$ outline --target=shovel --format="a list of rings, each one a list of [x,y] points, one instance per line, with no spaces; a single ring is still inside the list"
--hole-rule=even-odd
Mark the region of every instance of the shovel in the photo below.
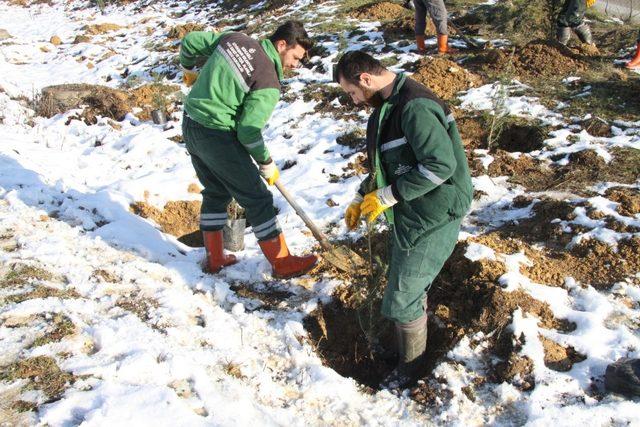
[[[447,21],[447,25],[453,29],[462,39],[464,41],[473,49],[482,50],[486,49],[488,42],[479,42],[474,40],[467,36],[455,25],[451,21]]]
[[[276,187],[309,229],[315,238],[319,243],[324,252],[323,258],[338,269],[346,273],[355,273],[366,265],[364,260],[356,253],[345,246],[334,246],[329,242],[327,238],[306,214],[279,180],[274,183]]]

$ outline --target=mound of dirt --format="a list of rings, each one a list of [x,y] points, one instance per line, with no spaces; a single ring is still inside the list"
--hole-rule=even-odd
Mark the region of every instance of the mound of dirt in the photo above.
[[[38,102],[37,114],[44,117],[51,117],[56,114],[65,112],[69,110],[84,107],[84,110],[78,118],[83,120],[88,124],[97,124],[98,116],[107,117],[119,121],[124,119],[126,114],[136,107],[141,108],[142,112],[138,113],[138,117],[142,120],[149,120],[151,110],[161,108],[171,113],[176,99],[173,95],[179,92],[179,86],[157,84],[145,85],[127,92],[103,86],[84,84],[65,84],[45,87]]]
[[[566,372],[571,370],[574,364],[585,360],[587,357],[579,353],[571,346],[565,347],[541,335],[539,337],[542,343],[544,351],[544,362],[547,367],[553,370],[561,372]]]
[[[409,77],[423,84],[435,93],[439,97],[445,100],[453,99],[458,92],[481,85],[483,80],[479,76],[468,71],[452,61],[445,58],[437,57],[428,57],[422,59],[415,64],[415,73]]]
[[[85,33],[87,35],[96,35],[105,34],[105,33],[119,30],[126,27],[111,23],[104,23],[102,24],[96,24],[86,25],[81,28]]]
[[[396,3],[382,1],[378,3],[370,4],[361,7],[354,10],[351,14],[354,18],[362,20],[381,21],[391,21],[400,19],[412,15],[411,11]]]
[[[174,110],[174,103],[177,99],[176,94],[180,93],[180,87],[175,85],[150,84],[141,86],[129,92],[129,101],[131,105],[142,109],[142,112],[137,113],[137,117],[142,120],[151,120],[151,111],[155,109],[162,109],[170,113]]]
[[[611,127],[606,121],[602,119],[597,117],[592,118],[584,121],[582,125],[587,132],[591,135],[598,137],[611,137]]]
[[[640,213],[640,192],[637,188],[621,187],[614,187],[606,191],[605,196],[609,199],[620,204],[616,209],[621,215],[628,216],[634,216]]]
[[[456,122],[463,144],[467,150],[471,150],[483,148],[487,148],[488,127],[486,121],[480,116],[470,117],[472,116],[464,116],[462,117],[456,117]]]
[[[501,234],[507,238],[517,238],[531,244],[536,244],[543,243],[548,247],[563,249],[569,244],[574,236],[573,233],[566,233],[561,224],[557,222],[551,222],[557,219],[564,220],[572,220],[576,218],[573,212],[576,206],[564,201],[546,198],[544,198],[533,206],[533,217],[518,220],[516,223],[509,224],[500,228]]]
[[[605,243],[594,239],[584,240],[567,251],[565,247],[549,245],[538,251],[525,241],[532,240],[523,226],[516,234],[512,226],[506,226],[498,230],[474,239],[500,253],[511,254],[522,252],[534,264],[530,266],[521,266],[521,272],[535,282],[552,286],[563,286],[566,277],[572,277],[581,283],[588,284],[598,289],[609,289],[612,285],[633,275],[640,270],[640,238],[625,239],[618,242],[617,250]]]
[[[166,204],[162,211],[146,202],[139,201],[129,206],[132,212],[144,218],[150,219],[158,224],[163,232],[170,234],[179,238],[186,236],[199,231],[199,219],[201,202],[197,201],[171,201]]]
[[[608,163],[593,150],[583,150],[569,155],[569,164],[562,166],[556,167],[524,154],[516,158],[503,150],[499,150],[493,154],[494,160],[485,171],[477,160],[471,163],[474,176],[481,175],[487,173],[492,177],[501,176],[510,176],[509,181],[523,186],[531,191],[560,190],[567,190],[579,195],[592,196],[593,192],[588,188],[596,183],[606,181],[617,182],[625,184],[634,184],[640,174],[640,150],[624,148],[616,148],[610,151],[613,160]]]
[[[493,350],[495,354],[500,360],[489,372],[489,380],[495,383],[511,382],[522,391],[531,391],[535,386],[535,379],[533,375],[533,362],[529,357],[519,355],[526,338],[522,335],[518,337],[508,334],[504,334],[499,336]]]
[[[519,77],[527,79],[538,78],[561,79],[565,77],[587,69],[590,65],[568,48],[556,42],[547,40],[535,40],[520,48],[516,48],[512,56],[509,52],[499,49],[493,49],[484,54],[477,57],[471,62],[479,65],[481,69],[491,72],[512,72]]]
[[[366,145],[366,132],[361,128],[357,128],[357,129],[346,133],[341,135],[336,138],[336,143],[340,145],[355,149],[364,149]]]
[[[503,176],[510,176],[509,181],[514,183],[519,184],[532,191],[541,191],[552,185],[555,179],[554,171],[545,163],[537,159],[527,155],[521,155],[516,158],[503,150],[499,150],[493,154],[494,159],[486,171],[480,167],[479,171],[477,163],[473,164],[474,168],[474,174],[487,174],[492,177]]]
[[[197,31],[202,31],[206,28],[203,24],[193,23],[185,23],[187,24],[179,25],[175,26],[170,29],[167,35],[168,39],[175,39],[180,40],[190,32]]]
[[[111,118],[119,121],[124,119],[125,115],[131,110],[127,94],[122,91],[103,86],[83,84],[63,84],[65,85],[48,86],[43,89],[36,113],[41,116],[48,117],[82,106],[86,106],[85,110],[88,121],[94,124],[97,122],[96,116],[102,116]]]
[[[316,101],[317,103],[314,108],[315,112],[330,114],[339,117],[344,120],[353,119],[358,119],[358,109],[354,108],[353,104],[350,98],[340,87],[323,84],[312,84],[306,86],[303,92],[303,98],[305,102]],[[285,97],[284,101],[289,101]]]
[[[3,29],[0,28],[0,41],[7,40],[12,38],[12,36],[7,30]]]
[[[381,27],[385,40],[392,41],[402,39],[413,39],[415,32],[415,19],[412,14],[411,16],[406,16],[390,21],[383,22]],[[435,28],[429,19],[425,34],[429,36],[435,35]]]
[[[517,58],[519,71],[529,76],[536,77],[549,77],[562,78],[587,68],[587,64],[580,60],[566,47],[554,42],[545,40],[537,40],[528,44],[517,52]]]

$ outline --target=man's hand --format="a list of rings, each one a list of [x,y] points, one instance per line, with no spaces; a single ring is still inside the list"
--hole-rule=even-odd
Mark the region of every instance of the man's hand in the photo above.
[[[188,69],[183,66],[182,65],[183,78],[183,82],[186,86],[190,87],[194,84],[198,77],[198,73],[197,69],[193,68],[192,69]]]
[[[345,222],[349,230],[355,230],[359,224],[361,213],[361,205],[363,201],[363,198],[358,192],[347,208],[345,214]]]
[[[280,175],[279,171],[273,160],[269,159],[268,163],[260,164],[260,172],[263,178],[267,181],[268,185],[274,185],[277,180],[279,179]]]
[[[391,186],[388,186],[370,193],[364,196],[364,200],[361,206],[361,214],[367,216],[368,223],[373,223],[378,217],[382,213],[387,209],[397,203],[397,201],[393,195]]]

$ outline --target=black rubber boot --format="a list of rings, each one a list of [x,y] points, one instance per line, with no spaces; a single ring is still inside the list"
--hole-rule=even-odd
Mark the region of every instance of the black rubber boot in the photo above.
[[[409,323],[396,323],[396,333],[399,356],[399,362],[397,367],[385,378],[381,384],[381,388],[394,389],[404,388],[416,382],[423,366],[427,340],[427,316],[426,314],[416,320]]]

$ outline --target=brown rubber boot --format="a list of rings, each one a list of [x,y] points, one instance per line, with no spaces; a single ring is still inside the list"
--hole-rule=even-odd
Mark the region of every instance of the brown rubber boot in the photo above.
[[[278,236],[272,239],[258,242],[265,256],[272,266],[274,278],[283,279],[291,278],[303,275],[311,270],[316,266],[319,258],[315,255],[309,255],[301,257],[290,255],[284,236],[281,232]]]
[[[438,54],[456,53],[459,52],[455,49],[449,48],[448,43],[448,35],[440,34],[437,35]]]
[[[425,40],[425,36],[423,35],[417,35],[415,36],[416,40],[417,49],[419,53],[425,53],[426,51]]]
[[[626,64],[626,68],[632,69],[639,68],[640,66],[640,42],[638,42],[636,52],[634,57]]]
[[[204,244],[206,251],[206,265],[210,273],[217,273],[224,267],[231,265],[236,264],[237,260],[235,256],[230,254],[225,256],[224,251],[224,243],[222,230],[217,231],[202,231]]]

